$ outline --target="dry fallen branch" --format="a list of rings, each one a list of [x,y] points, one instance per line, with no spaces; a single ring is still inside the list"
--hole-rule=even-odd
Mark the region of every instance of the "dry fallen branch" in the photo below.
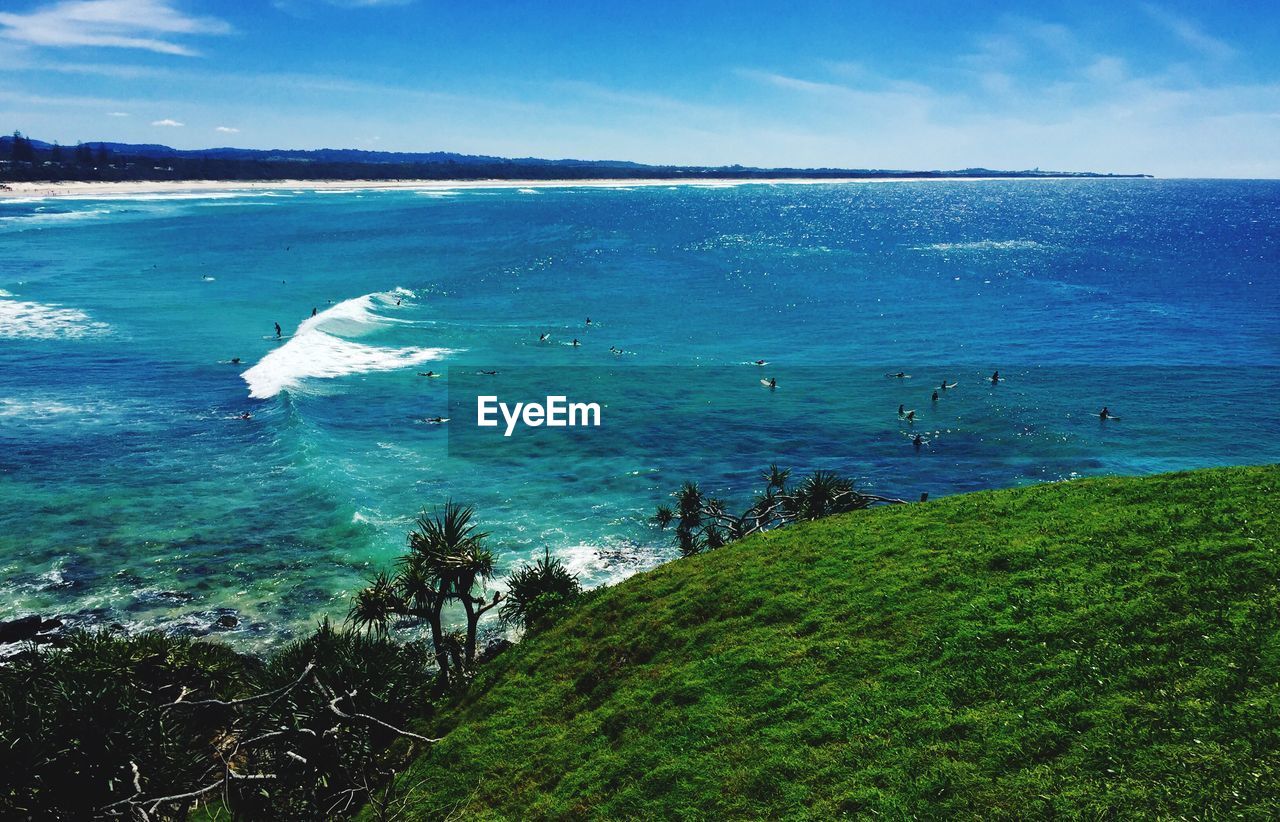
[[[191,690],[184,688],[176,701],[160,706],[161,714],[177,707],[229,709],[243,713],[229,723],[229,728],[216,746],[219,750],[204,776],[221,771],[221,775],[210,782],[190,790],[157,797],[144,797],[143,776],[136,762],[130,761],[134,794],[99,809],[101,815],[111,817],[129,816],[143,820],[151,820],[162,807],[194,803],[220,790],[226,791],[234,783],[272,781],[280,779],[276,773],[243,773],[233,769],[232,764],[242,767],[251,749],[264,743],[288,737],[327,737],[339,731],[342,722],[358,721],[378,726],[395,734],[429,744],[441,741],[404,730],[369,714],[345,711],[339,707],[340,701],[356,697],[355,691],[339,696],[321,681],[316,663],[313,659],[304,667],[295,680],[279,688],[246,697],[231,700],[209,699],[185,701]],[[262,727],[263,715],[247,709],[269,699],[277,700],[309,683],[327,703],[328,710],[341,721],[319,734],[311,727],[292,728],[279,726],[269,730]],[[367,778],[364,787],[351,788],[343,792],[346,797],[345,807],[350,807],[359,793],[368,793]],[[278,754],[301,764],[309,764],[306,757],[292,749],[285,749]]]

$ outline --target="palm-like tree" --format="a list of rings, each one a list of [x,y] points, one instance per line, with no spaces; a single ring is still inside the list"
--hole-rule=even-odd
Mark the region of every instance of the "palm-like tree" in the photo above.
[[[385,572],[381,572],[371,582],[369,586],[357,593],[348,615],[348,620],[358,630],[379,635],[386,635],[388,628],[388,622],[403,606],[395,583]]]
[[[852,480],[830,471],[816,471],[794,487],[788,487],[791,471],[780,469],[775,463],[762,473],[765,488],[741,515],[733,515],[722,500],[706,496],[695,483],[687,482],[672,495],[675,499],[674,506],[660,505],[652,521],[654,525],[664,529],[674,524],[677,545],[684,556],[719,547],[726,543],[772,528],[865,508],[877,503],[902,504],[902,500],[857,491]]]
[[[438,666],[445,681],[451,681],[451,667],[465,669],[458,673],[463,677],[475,662],[478,621],[483,614],[502,600],[496,592],[490,602],[472,592],[478,582],[482,585],[493,571],[493,555],[482,543],[487,534],[478,531],[472,522],[473,510],[448,500],[442,510],[432,513],[424,512],[417,518],[415,528],[408,535],[408,553],[400,559],[398,571],[393,579],[382,573],[365,589],[357,594],[348,617],[350,622],[364,630],[385,633],[390,619],[396,616],[407,616],[425,620],[430,628]],[[449,651],[457,645],[443,632],[442,610],[449,601],[460,601],[467,615],[467,629],[460,659]]]

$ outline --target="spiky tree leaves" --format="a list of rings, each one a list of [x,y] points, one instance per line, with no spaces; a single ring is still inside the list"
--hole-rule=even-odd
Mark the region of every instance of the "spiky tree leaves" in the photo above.
[[[493,573],[494,555],[482,544],[488,534],[478,531],[473,521],[474,509],[449,501],[438,512],[422,512],[407,537],[408,553],[401,557],[394,578],[382,573],[357,595],[348,616],[350,622],[362,630],[385,634],[392,618],[406,617],[425,621],[429,627],[441,676],[449,685],[457,685],[466,680],[475,661],[479,618],[502,600],[496,591],[490,601],[475,592]],[[467,626],[462,642],[457,642],[446,635],[443,624],[443,607],[452,602],[461,604],[466,615]]]
[[[675,498],[675,506],[660,505],[651,521],[657,528],[666,529],[674,524],[677,547],[685,556],[720,547],[729,542],[755,533],[795,522],[811,520],[868,507],[877,503],[904,503],[900,500],[859,492],[852,480],[830,471],[815,471],[793,488],[789,486],[791,472],[773,464],[760,475],[766,486],[742,515],[731,514],[725,502],[705,495],[696,483],[688,482],[671,495]]]
[[[348,620],[358,631],[381,636],[386,636],[389,619],[402,609],[402,601],[394,581],[383,571],[377,575],[368,587],[357,592],[348,615]]]
[[[507,595],[500,611],[500,617],[505,623],[517,625],[530,629],[545,623],[554,611],[578,599],[583,593],[577,576],[571,573],[560,559],[551,557],[548,550],[544,550],[544,556],[532,565],[524,565],[507,579]]]

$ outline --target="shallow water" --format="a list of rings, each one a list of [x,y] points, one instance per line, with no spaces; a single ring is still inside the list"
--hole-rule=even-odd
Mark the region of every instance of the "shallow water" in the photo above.
[[[849,472],[877,491],[911,498],[1105,473],[1145,473],[1218,464],[1280,460],[1275,394],[1280,387],[1280,183],[1140,180],[867,183],[846,185],[555,189],[171,195],[109,199],[0,201],[0,619],[27,611],[80,613],[82,619],[203,631],[220,608],[236,608],[242,621],[229,640],[267,646],[327,615],[344,615],[352,587],[397,556],[416,511],[450,497],[475,505],[504,571],[549,547],[593,584],[616,580],[672,555],[644,519],[686,478],[742,501],[767,463]],[[467,405],[487,385],[522,400],[554,391],[607,401],[603,429],[510,442],[469,440]],[[929,395],[942,378],[960,382],[934,404]],[[897,418],[898,404],[919,413],[914,427]],[[1122,419],[1099,423],[1102,404]]]

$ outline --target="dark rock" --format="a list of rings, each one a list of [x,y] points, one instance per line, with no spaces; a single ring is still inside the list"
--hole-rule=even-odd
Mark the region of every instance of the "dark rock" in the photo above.
[[[479,661],[482,663],[488,662],[496,656],[514,646],[514,643],[505,638],[498,638],[488,643],[482,650],[479,655]]]
[[[39,627],[39,632],[44,634],[61,629],[64,625],[63,620],[56,618],[50,618],[52,619],[43,620]]]
[[[26,617],[8,621],[0,621],[0,643],[18,642],[34,638],[40,629],[43,619],[38,615],[31,615]]]
[[[223,614],[217,618],[216,623],[217,627],[225,629],[233,629],[237,627],[239,623],[238,617],[232,614]]]

